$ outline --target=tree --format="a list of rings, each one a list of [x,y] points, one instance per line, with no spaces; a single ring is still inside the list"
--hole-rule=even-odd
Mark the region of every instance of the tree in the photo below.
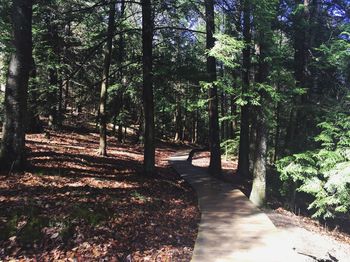
[[[143,98],[145,126],[144,133],[144,171],[146,175],[150,175],[154,174],[155,170],[155,134],[154,111],[153,77],[152,75],[153,59],[153,22],[152,7],[151,0],[142,0],[142,48],[143,88]]]
[[[0,167],[7,169],[20,169],[24,167],[25,161],[25,139],[26,117],[28,83],[30,71],[32,66],[32,8],[33,2],[30,0],[14,0],[12,4],[12,24],[13,50],[11,56],[8,72],[5,94],[5,118],[3,128],[3,135],[0,156]]]
[[[213,174],[218,176],[221,172],[221,161],[220,138],[220,131],[218,119],[219,115],[218,110],[218,94],[217,87],[215,83],[217,77],[216,70],[216,61],[215,57],[209,55],[207,58],[207,65],[208,83],[210,84],[209,93],[209,138],[210,158],[209,171]],[[215,31],[214,2],[213,0],[205,0],[206,20],[206,31],[207,35],[206,42],[207,40],[206,48],[209,50],[213,48],[215,44],[215,40],[214,35]]]
[[[101,84],[100,103],[99,109],[100,127],[100,140],[99,149],[98,153],[103,156],[107,156],[107,112],[106,110],[108,86],[109,86],[111,60],[112,56],[112,52],[113,40],[115,29],[115,20],[116,4],[113,0],[110,5],[109,17],[108,20],[107,41],[104,52],[104,64],[102,80]]]
[[[267,159],[268,133],[268,114],[271,102],[269,91],[269,82],[268,78],[270,71],[269,57],[271,56],[271,48],[273,40],[273,34],[271,26],[276,13],[275,11],[277,5],[276,1],[258,1],[255,6],[256,10],[254,19],[255,23],[255,29],[257,33],[256,45],[258,50],[258,71],[256,77],[256,87],[257,87],[260,100],[260,105],[256,107],[256,134],[253,167],[253,181],[252,190],[250,196],[251,201],[258,206],[261,206],[265,204],[266,196],[266,181]]]
[[[240,140],[239,145],[238,168],[237,172],[240,177],[245,179],[250,177],[249,170],[249,120],[250,116],[249,111],[249,107],[248,94],[250,87],[251,58],[251,5],[250,0],[243,0],[243,39],[246,45],[243,51],[242,83],[242,98],[246,100],[241,108]]]

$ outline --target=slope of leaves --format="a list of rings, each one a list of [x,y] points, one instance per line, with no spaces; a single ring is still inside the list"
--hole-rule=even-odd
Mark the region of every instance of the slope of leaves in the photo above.
[[[170,169],[166,160],[174,151],[164,145],[157,152],[157,160],[158,177],[148,178],[142,177],[142,149],[136,146],[119,145],[111,138],[108,157],[100,157],[96,155],[97,135],[93,133],[66,132],[51,133],[49,139],[43,135],[28,135],[29,161],[32,168],[24,173],[0,176],[0,260],[23,259],[31,261],[89,261],[93,260],[108,261],[189,261],[191,256],[197,231],[199,216],[196,198],[191,188]]]

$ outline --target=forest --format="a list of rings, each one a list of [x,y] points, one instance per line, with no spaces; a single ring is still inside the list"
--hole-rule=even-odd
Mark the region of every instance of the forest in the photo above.
[[[217,178],[228,177],[257,207],[285,208],[350,235],[350,2],[346,0],[123,0],[0,0],[0,256],[0,260],[49,258],[60,259],[67,258],[116,257],[116,261],[139,261],[155,252],[174,256],[176,260],[168,260],[164,257],[152,261],[188,261],[194,244],[199,216],[195,193],[167,164],[167,158],[184,149],[198,156],[207,151],[208,173]],[[226,165],[235,166],[227,171]]]

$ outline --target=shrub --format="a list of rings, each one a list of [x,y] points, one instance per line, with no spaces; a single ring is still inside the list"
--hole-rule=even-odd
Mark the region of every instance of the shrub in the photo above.
[[[237,139],[230,139],[226,140],[221,143],[221,147],[225,156],[226,159],[231,158],[238,155],[239,141],[239,137],[235,138]]]
[[[347,113],[339,113],[333,114],[333,118],[329,118],[318,125],[321,131],[315,140],[320,143],[320,147],[316,150],[308,151],[283,158],[277,164],[278,171],[280,172],[280,178],[283,182],[282,194],[293,194],[293,190],[306,193],[312,196],[314,200],[309,204],[309,209],[313,211],[313,217],[326,219],[337,215],[341,213],[348,213],[350,210],[350,115]]]

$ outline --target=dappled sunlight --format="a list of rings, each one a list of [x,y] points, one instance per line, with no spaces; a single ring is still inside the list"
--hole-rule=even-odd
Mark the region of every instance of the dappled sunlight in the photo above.
[[[202,167],[208,167],[210,162],[210,152],[203,152],[195,154],[192,160],[192,164],[195,166]],[[223,156],[221,160],[222,162],[222,170],[225,174],[234,175],[236,172],[238,163],[236,159],[227,159]]]
[[[29,136],[27,145],[30,150],[28,155],[29,169],[23,173],[16,173],[9,176],[0,176],[0,207],[2,211],[0,218],[0,256],[10,260],[22,257],[29,259],[36,257],[43,259],[48,257],[58,260],[63,258],[82,259],[91,259],[95,257],[112,257],[116,259],[124,259],[129,256],[135,259],[139,257],[157,257],[162,258],[191,257],[197,227],[198,211],[192,189],[169,168],[167,158],[175,151],[164,145],[157,152],[157,177],[147,178],[142,173],[142,149],[126,144],[122,145],[111,139],[107,157],[101,157],[96,154],[97,143],[94,135],[71,132],[51,132],[49,137],[43,134]]]

